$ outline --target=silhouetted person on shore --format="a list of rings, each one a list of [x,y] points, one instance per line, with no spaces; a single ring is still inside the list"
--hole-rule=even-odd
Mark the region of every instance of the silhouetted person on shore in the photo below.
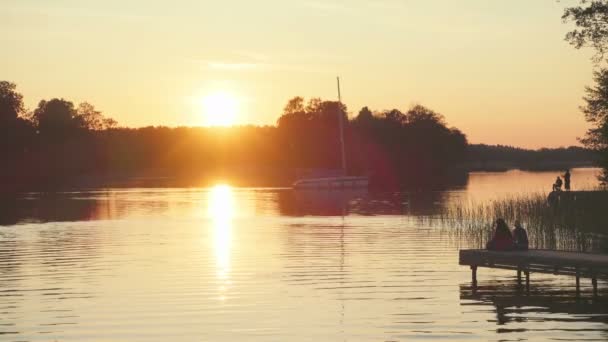
[[[514,246],[516,250],[528,250],[528,244],[529,244],[526,230],[522,227],[522,226],[519,220],[515,221],[515,227],[512,233],[513,238]]]
[[[557,176],[555,183],[553,185],[553,191],[561,191],[562,184],[562,178],[561,180],[560,176]]]
[[[570,189],[570,179],[571,175],[569,169],[567,169],[565,174],[564,175],[564,186],[566,191],[569,191]]]
[[[486,245],[487,250],[506,251],[512,250],[515,248],[511,232],[503,218],[496,219],[495,227],[496,225],[494,234],[492,238]]]

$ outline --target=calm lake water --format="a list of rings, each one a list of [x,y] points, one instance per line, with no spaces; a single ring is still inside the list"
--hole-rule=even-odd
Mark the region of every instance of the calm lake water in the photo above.
[[[242,189],[221,185],[209,188],[167,189],[137,188],[111,189],[53,194],[31,193],[4,204],[0,210],[0,341],[341,341],[488,340],[493,341],[608,340],[608,283],[600,281],[600,299],[593,300],[589,280],[584,278],[582,298],[575,298],[574,278],[533,274],[529,296],[517,289],[514,272],[483,269],[479,270],[479,290],[474,295],[470,287],[470,269],[458,266],[458,251],[467,241],[453,241],[421,218],[431,216],[450,201],[488,199],[533,191],[547,191],[558,173],[512,171],[504,173],[471,173],[467,184],[444,192],[412,193],[297,193],[287,189]],[[593,188],[596,169],[578,169],[573,172],[573,188]]]

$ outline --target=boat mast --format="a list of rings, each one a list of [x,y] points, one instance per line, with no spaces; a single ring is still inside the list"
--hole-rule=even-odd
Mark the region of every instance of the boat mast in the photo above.
[[[346,161],[345,150],[343,126],[344,126],[343,119],[342,107],[340,87],[340,80],[338,76],[337,79],[337,84],[339,109],[338,113],[339,117],[340,138],[341,152],[342,172],[344,177],[346,174]]]

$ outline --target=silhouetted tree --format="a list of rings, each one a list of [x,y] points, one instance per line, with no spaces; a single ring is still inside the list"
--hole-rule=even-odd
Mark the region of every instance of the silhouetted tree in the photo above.
[[[104,117],[101,112],[95,109],[94,106],[86,102],[81,103],[76,109],[73,103],[67,100],[54,98],[48,101],[42,100],[32,114],[32,119],[41,135],[45,137],[51,136],[56,137],[68,137],[84,131],[98,131],[106,129],[115,128],[118,123],[113,119]]]
[[[305,106],[304,99],[300,97],[296,97],[288,101],[284,109],[283,115],[277,120],[282,145],[286,147],[286,161],[297,168],[306,169],[322,168],[329,169],[340,169],[339,118],[341,114],[346,126],[346,107],[337,101],[326,101],[316,98],[311,98]]]
[[[581,140],[586,146],[599,152],[600,157],[599,162],[603,169],[600,179],[604,184],[608,184],[608,69],[603,69],[594,73],[595,86],[586,88],[586,95],[584,99],[586,103],[582,108],[587,121],[594,126],[588,130],[586,136]]]
[[[604,59],[608,46],[608,0],[581,0],[580,5],[566,8],[562,16],[563,22],[574,22],[577,28],[571,31],[566,34],[566,40],[576,48],[579,49],[583,47],[591,47],[597,52],[593,59],[597,63]]]
[[[23,97],[20,93],[16,92],[16,84],[6,81],[0,81],[0,124],[9,122],[14,121],[24,112]]]
[[[24,171],[19,170],[24,167],[24,160],[33,143],[34,133],[33,127],[30,122],[21,117],[24,113],[23,96],[16,91],[16,84],[5,81],[0,81],[0,160],[2,160],[2,167],[0,167],[0,186],[4,192],[11,192],[15,190],[17,180]]]
[[[566,40],[577,48],[589,46],[595,50],[594,62],[599,66],[602,61],[606,62],[605,55],[608,48],[608,0],[581,0],[580,5],[566,8],[562,17],[565,22],[573,21],[577,28],[566,34]],[[594,73],[595,86],[586,88],[585,105],[582,109],[586,118],[593,126],[587,133],[586,137],[581,140],[584,144],[598,152],[600,165],[604,169],[600,179],[604,184],[608,183],[608,69],[602,67]]]
[[[114,128],[117,126],[117,122],[111,118],[105,118],[100,111],[96,110],[92,104],[85,102],[79,104],[78,108],[76,110],[76,116],[75,118],[78,122],[78,126],[83,127],[89,130],[97,131]]]
[[[16,91],[16,84],[5,81],[0,81],[0,150],[2,154],[6,156],[15,157],[15,153],[21,153],[26,146],[31,142],[33,131],[32,125],[20,116],[25,113],[22,95]]]
[[[369,109],[368,107],[363,107],[359,112],[356,118],[355,117],[355,121],[366,122],[370,122],[372,119],[373,121],[373,114]]]
[[[432,110],[420,105],[415,105],[408,111],[406,117],[408,122],[422,124],[428,124],[436,126],[444,126],[446,125],[444,116]]]
[[[62,99],[55,98],[48,101],[44,100],[40,101],[37,108],[34,110],[32,118],[37,127],[40,134],[44,137],[64,138],[73,135],[78,129],[83,128],[83,123],[77,119],[77,113],[72,102]]]
[[[285,107],[284,106],[283,116],[296,115],[301,114],[305,114],[304,103],[304,99],[301,97],[295,97],[291,99],[290,99]],[[281,120],[282,116],[281,118],[278,120]]]

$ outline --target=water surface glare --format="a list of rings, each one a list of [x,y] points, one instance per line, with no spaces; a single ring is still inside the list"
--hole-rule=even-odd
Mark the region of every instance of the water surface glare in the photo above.
[[[390,194],[361,202],[357,194],[349,194],[345,209],[342,195],[297,195],[286,189],[238,189],[222,186],[209,189],[120,189],[47,195],[31,194],[16,205],[20,214],[6,220],[0,228],[0,341],[344,341],[487,340],[493,341],[608,340],[608,283],[601,281],[600,299],[593,299],[589,280],[582,279],[583,295],[576,299],[573,278],[534,274],[529,296],[516,286],[515,272],[480,269],[478,291],[470,289],[470,269],[458,266],[458,244],[418,218],[460,195],[456,192],[400,196]]]

